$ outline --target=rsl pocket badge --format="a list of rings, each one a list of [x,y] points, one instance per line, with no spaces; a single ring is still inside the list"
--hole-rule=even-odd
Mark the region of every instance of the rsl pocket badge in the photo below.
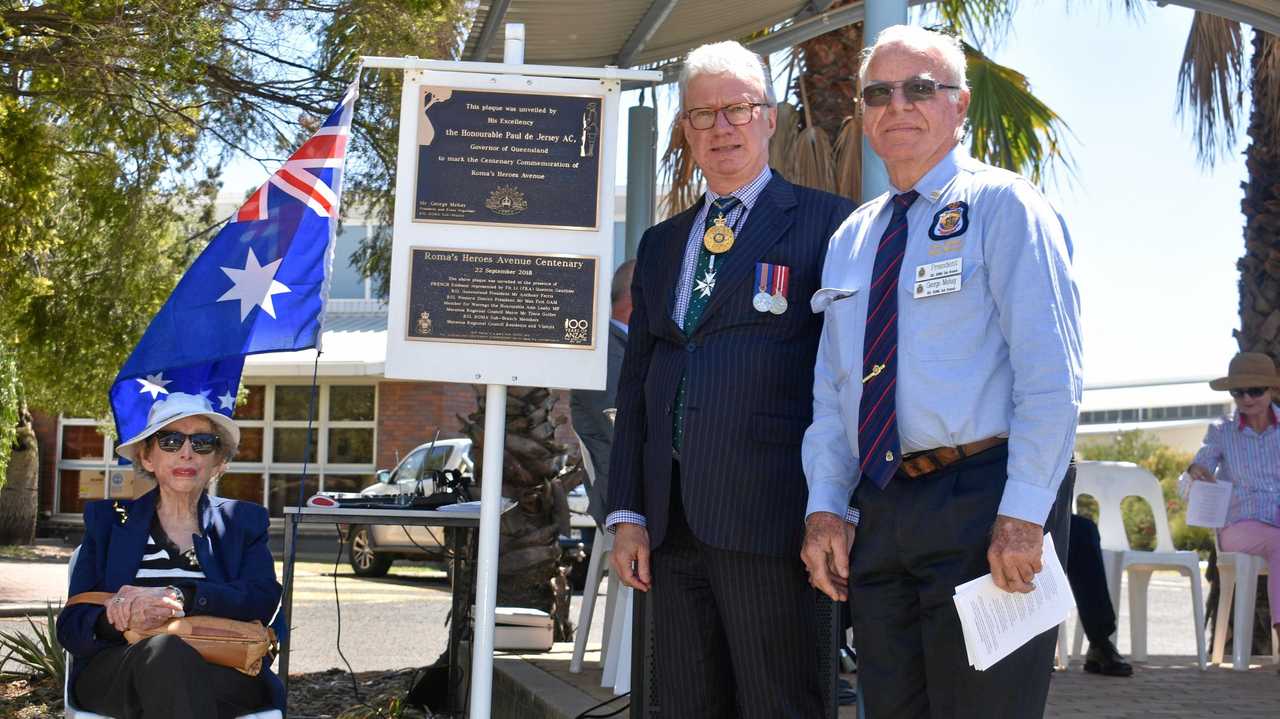
[[[955,201],[946,205],[934,215],[929,231],[930,238],[935,241],[947,240],[961,235],[968,230],[969,222],[968,216],[969,204],[963,201]]]

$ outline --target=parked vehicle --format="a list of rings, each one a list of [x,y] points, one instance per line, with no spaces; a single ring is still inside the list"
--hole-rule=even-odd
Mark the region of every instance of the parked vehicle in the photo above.
[[[444,528],[401,525],[355,525],[346,534],[350,566],[358,577],[383,577],[396,559],[446,561]],[[395,468],[378,470],[375,483],[361,490],[361,496],[385,496],[405,494],[432,494],[435,490],[431,473],[436,470],[457,470],[467,477],[473,476],[474,464],[470,457],[471,439],[459,438],[421,444],[404,457]]]
[[[350,528],[346,535],[350,565],[358,577],[383,577],[397,559],[444,562],[449,567],[445,528],[402,525],[358,525]],[[360,491],[361,496],[386,496],[404,494],[430,494],[437,490],[431,478],[433,470],[457,470],[470,479],[474,473],[474,463],[470,456],[472,441],[465,437],[422,444],[409,453],[393,470],[378,470],[376,483]],[[560,536],[560,544],[567,560],[577,560],[570,575],[574,587],[582,589],[594,535],[594,522],[587,512],[588,500],[585,487],[580,486],[568,493],[572,529],[569,536]]]

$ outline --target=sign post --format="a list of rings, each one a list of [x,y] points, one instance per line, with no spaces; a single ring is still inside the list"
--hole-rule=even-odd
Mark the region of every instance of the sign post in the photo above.
[[[508,385],[601,390],[606,384],[609,299],[607,290],[614,266],[613,213],[618,108],[622,80],[658,82],[660,72],[523,64],[524,26],[509,23],[503,64],[367,57],[365,66],[404,69],[385,374],[387,378],[486,385],[486,395],[473,659],[470,680],[470,717],[490,717],[501,495]]]

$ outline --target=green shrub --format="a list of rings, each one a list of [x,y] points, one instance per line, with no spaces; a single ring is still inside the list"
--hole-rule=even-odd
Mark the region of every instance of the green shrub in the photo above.
[[[1205,558],[1213,543],[1212,530],[1198,527],[1188,527],[1185,520],[1186,504],[1177,493],[1177,479],[1191,462],[1193,457],[1190,453],[1180,452],[1160,443],[1153,435],[1139,430],[1118,433],[1111,441],[1088,444],[1079,451],[1080,458],[1086,460],[1123,461],[1132,462],[1149,470],[1159,479],[1174,545],[1177,549],[1197,550]],[[1154,549],[1156,540],[1153,514],[1145,501],[1136,497],[1128,497],[1122,502],[1121,512],[1130,544],[1134,549]],[[1097,504],[1090,497],[1079,501],[1077,512],[1096,520],[1097,516]]]
[[[48,676],[60,686],[64,683],[66,669],[64,652],[56,639],[56,622],[57,612],[50,603],[46,609],[45,621],[39,625],[28,617],[27,621],[32,631],[28,634],[20,631],[0,632],[0,652],[4,653],[0,661],[0,668],[16,664],[19,670],[8,669],[0,670],[0,679]]]

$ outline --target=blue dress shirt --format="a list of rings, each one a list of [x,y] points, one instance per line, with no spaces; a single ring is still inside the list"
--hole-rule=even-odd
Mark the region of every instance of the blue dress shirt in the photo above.
[[[908,212],[908,239],[899,279],[897,417],[903,454],[1008,436],[1007,482],[998,513],[1043,525],[1072,455],[1083,382],[1078,292],[1071,272],[1071,242],[1064,222],[1044,197],[1023,177],[976,161],[956,147],[912,187],[921,195]],[[804,438],[802,453],[809,493],[806,515],[822,510],[844,516],[859,480],[858,424],[868,288],[878,241],[890,221],[890,192],[860,207],[832,237],[823,272],[822,286],[811,299],[812,310],[826,313],[815,373],[814,420]],[[944,269],[938,263],[959,258],[959,291],[917,297],[917,278]]]

